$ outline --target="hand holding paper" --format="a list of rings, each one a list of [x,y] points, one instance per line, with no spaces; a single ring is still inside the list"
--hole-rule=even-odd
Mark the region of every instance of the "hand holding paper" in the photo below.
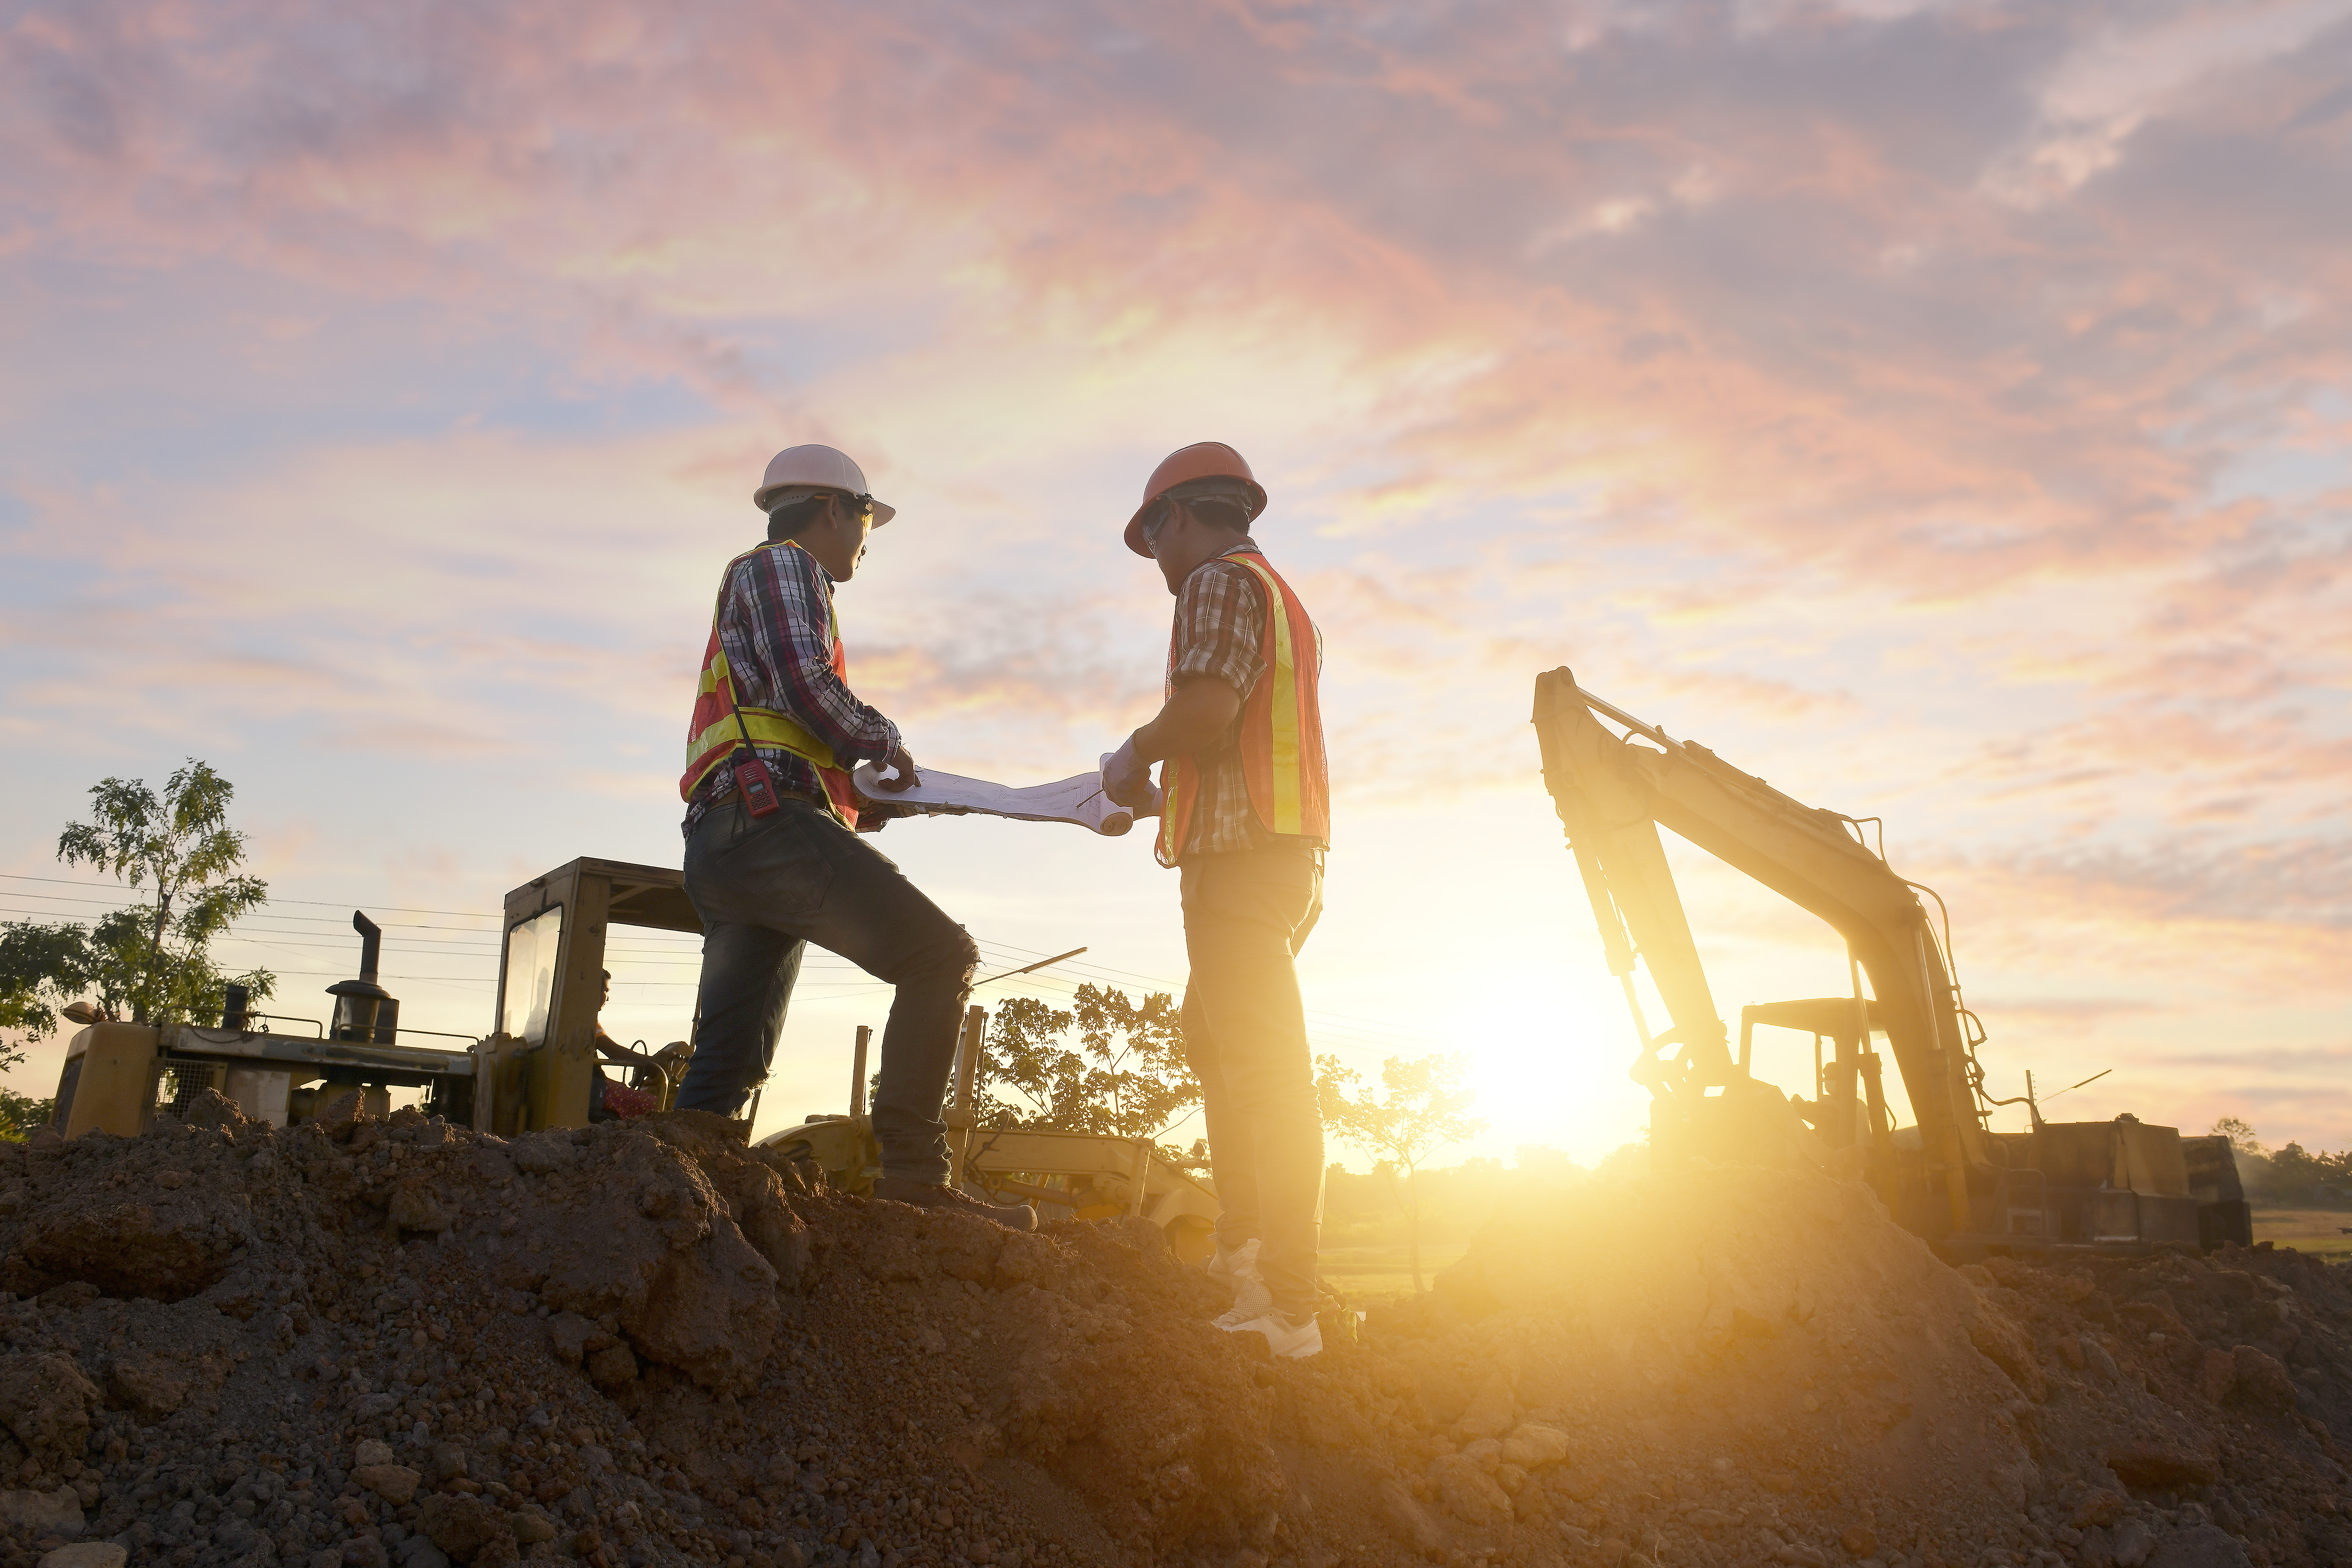
[[[1072,823],[1106,837],[1129,833],[1139,811],[1108,799],[1100,773],[1081,774],[1050,784],[1023,789],[926,768],[918,783],[898,789],[873,762],[857,766],[852,777],[858,792],[893,815],[992,815],[1017,820]]]
[[[1139,808],[1153,805],[1157,792],[1151,783],[1149,765],[1137,758],[1134,736],[1130,734],[1118,749],[1103,756],[1101,763],[1103,788],[1111,800],[1118,805]]]

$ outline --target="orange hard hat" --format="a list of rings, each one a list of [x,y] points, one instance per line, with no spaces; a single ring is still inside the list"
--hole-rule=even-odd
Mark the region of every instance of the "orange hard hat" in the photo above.
[[[1244,458],[1231,446],[1214,441],[1192,444],[1171,454],[1157,466],[1148,481],[1142,502],[1125,528],[1125,542],[1133,552],[1149,557],[1151,552],[1142,538],[1143,521],[1152,505],[1179,485],[1205,479],[1235,479],[1246,486],[1251,496],[1250,517],[1254,520],[1265,508],[1267,498]]]

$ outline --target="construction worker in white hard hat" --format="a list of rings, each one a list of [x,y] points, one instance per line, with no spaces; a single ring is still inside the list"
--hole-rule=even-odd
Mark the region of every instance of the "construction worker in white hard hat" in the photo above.
[[[1212,1273],[1232,1285],[1234,1306],[1216,1321],[1225,1330],[1264,1334],[1276,1356],[1302,1357],[1320,1351],[1317,1262],[1324,1168],[1322,1122],[1294,960],[1320,915],[1329,798],[1318,707],[1321,637],[1296,592],[1271,566],[1251,533],[1267,498],[1237,451],[1213,441],[1179,449],[1155,469],[1124,534],[1129,549],[1153,559],[1176,603],[1163,709],[1121,745],[1108,769],[1110,796],[1122,805],[1148,806],[1152,793],[1147,765],[1160,761],[1165,798],[1156,851],[1162,865],[1178,868],[1190,970],[1182,1016],[1187,1058],[1200,1083],[1221,1210]]]
[[[897,725],[851,692],[833,591],[854,578],[873,531],[896,514],[873,498],[856,464],[829,446],[800,446],[776,454],[752,499],[768,521],[766,542],[732,559],[723,574],[694,705],[683,777],[686,889],[704,926],[698,1035],[676,1104],[734,1117],[769,1070],[806,945],[813,942],[897,987],[883,1039],[872,1121],[883,1160],[877,1197],[970,1213],[1024,1230],[1034,1227],[1033,1208],[984,1203],[949,1187],[949,1150],[940,1115],[978,952],[971,939],[857,832],[860,812],[849,769],[869,759],[896,770],[881,787],[905,789],[919,780]]]

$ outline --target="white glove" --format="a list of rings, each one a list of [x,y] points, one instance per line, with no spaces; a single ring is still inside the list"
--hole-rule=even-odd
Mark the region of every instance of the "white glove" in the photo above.
[[[1118,750],[1101,757],[1101,773],[1105,794],[1114,804],[1132,809],[1139,816],[1158,816],[1161,808],[1161,793],[1151,782],[1149,764],[1136,759],[1134,737],[1131,733]]]

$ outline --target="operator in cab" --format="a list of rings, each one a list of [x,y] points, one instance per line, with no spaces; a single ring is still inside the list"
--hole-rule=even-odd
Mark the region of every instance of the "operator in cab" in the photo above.
[[[1221,1212],[1211,1273],[1232,1287],[1234,1305],[1215,1321],[1228,1331],[1262,1333],[1277,1357],[1309,1357],[1321,1350],[1317,1260],[1324,1171],[1323,1126],[1294,961],[1321,913],[1329,796],[1318,703],[1321,637],[1295,590],[1277,574],[1251,533],[1268,498],[1233,447],[1209,441],[1181,448],[1158,465],[1123,535],[1129,549],[1155,562],[1175,605],[1163,709],[1120,746],[1106,770],[1108,795],[1119,804],[1148,809],[1153,793],[1147,764],[1160,761],[1164,800],[1155,853],[1163,866],[1177,869],[1190,971],[1181,1016],[1187,1057],[1200,1085]]]
[[[598,1019],[593,1040],[598,1063],[591,1086],[589,1120],[592,1123],[632,1120],[661,1110],[664,1088],[693,1053],[690,1044],[685,1040],[673,1041],[652,1055],[620,1044],[604,1030],[602,1012],[610,1005],[613,982],[610,970],[603,971]],[[625,1084],[614,1079],[609,1068],[626,1067],[629,1074]]]
[[[676,1104],[733,1117],[769,1071],[805,948],[813,942],[897,988],[882,1041],[873,1121],[883,1165],[875,1197],[971,1214],[1024,1231],[1036,1224],[1031,1206],[988,1204],[952,1188],[942,1109],[978,953],[971,938],[858,833],[859,811],[850,769],[871,759],[895,771],[880,787],[906,789],[919,780],[898,726],[850,689],[834,592],[855,578],[875,530],[891,521],[896,510],[873,499],[859,466],[834,447],[810,444],[777,453],[752,499],[767,521],[766,542],[733,558],[723,571],[689,725],[687,767],[682,777],[685,889],[705,929],[698,1037]]]

